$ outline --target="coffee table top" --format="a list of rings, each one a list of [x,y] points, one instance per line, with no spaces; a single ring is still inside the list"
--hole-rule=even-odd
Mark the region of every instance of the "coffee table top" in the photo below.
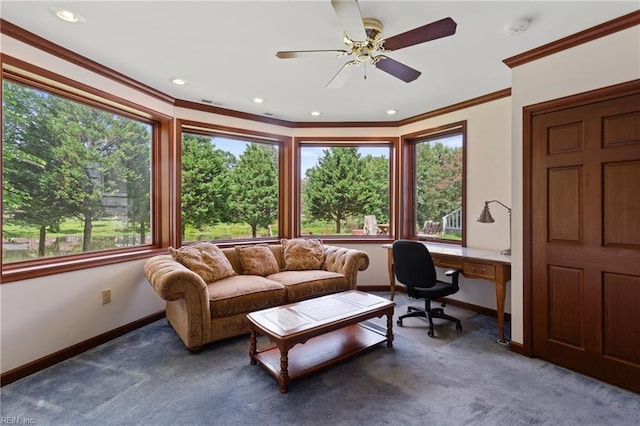
[[[247,315],[247,319],[271,335],[284,337],[290,335],[305,332],[318,327],[344,322],[349,322],[365,313],[370,313],[378,310],[382,313],[391,306],[396,305],[393,301],[374,295],[354,290],[342,292],[319,297],[251,313]]]

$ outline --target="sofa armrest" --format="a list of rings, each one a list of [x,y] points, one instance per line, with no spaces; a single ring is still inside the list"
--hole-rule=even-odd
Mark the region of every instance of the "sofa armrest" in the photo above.
[[[328,271],[340,273],[346,276],[351,289],[355,289],[357,282],[357,275],[358,271],[363,271],[367,269],[369,265],[369,258],[367,253],[361,250],[325,245],[324,247],[325,259],[323,267]]]
[[[187,311],[186,323],[189,329],[189,335],[209,335],[211,314],[209,300],[209,295],[207,285],[201,277],[168,255],[158,255],[148,259],[144,264],[144,275],[160,297],[168,302],[178,301],[184,299],[181,305],[185,307]]]

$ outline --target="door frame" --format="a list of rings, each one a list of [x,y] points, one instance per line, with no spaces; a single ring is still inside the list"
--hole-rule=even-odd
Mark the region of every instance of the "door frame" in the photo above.
[[[523,227],[523,342],[522,346],[513,347],[514,351],[530,357],[534,357],[533,336],[532,256],[532,244],[533,240],[532,227],[533,216],[532,187],[533,149],[532,126],[534,117],[538,115],[635,94],[640,93],[640,79],[631,81],[568,96],[523,107]]]

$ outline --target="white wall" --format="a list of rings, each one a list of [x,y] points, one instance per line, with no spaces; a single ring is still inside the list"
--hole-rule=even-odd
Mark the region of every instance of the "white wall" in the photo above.
[[[164,310],[164,304],[143,276],[143,260],[139,260],[39,278],[1,284],[0,289],[0,307],[1,328],[0,339],[2,373],[140,319]],[[111,289],[112,303],[102,305],[102,289]]]
[[[522,187],[523,187],[522,153],[523,133],[522,113],[523,107],[640,78],[640,26],[636,26],[517,67],[512,70],[512,114],[513,120],[512,137],[513,141],[511,161],[512,167],[513,231],[514,248],[512,256],[512,341],[523,343],[523,293],[522,289],[523,275],[522,243],[523,237]]]

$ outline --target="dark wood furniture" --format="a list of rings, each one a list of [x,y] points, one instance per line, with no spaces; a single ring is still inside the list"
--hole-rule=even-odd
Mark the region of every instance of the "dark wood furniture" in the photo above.
[[[508,344],[504,334],[504,309],[507,283],[511,280],[511,256],[501,254],[496,250],[471,248],[445,244],[425,243],[436,267],[454,269],[459,269],[465,277],[485,279],[494,283],[496,288],[496,306],[499,338],[497,342],[504,345]],[[392,244],[385,244],[382,246],[388,249],[388,270],[390,286],[391,301],[395,295],[395,279],[393,267]]]
[[[250,361],[252,365],[259,363],[279,381],[281,393],[287,393],[289,381],[316,371],[385,341],[388,347],[392,347],[393,338],[392,321],[395,303],[384,298],[353,290],[307,300],[251,313],[247,315],[250,328]],[[364,320],[387,315],[387,327],[385,335],[375,328],[362,323]],[[257,334],[265,334],[275,346],[258,351],[257,344]]]

